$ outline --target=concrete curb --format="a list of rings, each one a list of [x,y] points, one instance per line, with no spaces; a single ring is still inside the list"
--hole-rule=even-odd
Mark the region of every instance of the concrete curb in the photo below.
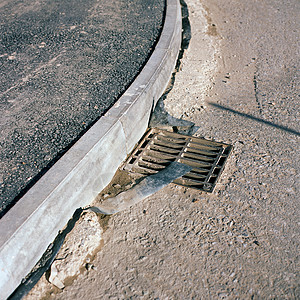
[[[31,270],[58,233],[66,224],[77,208],[87,206],[110,181],[118,167],[132,150],[147,128],[151,112],[160,96],[165,90],[175,66],[181,43],[181,12],[179,0],[167,0],[167,6],[165,22],[161,36],[152,55],[143,69],[136,79],[123,95],[109,111],[44,175],[0,221],[0,291],[1,299],[6,299],[14,290]]]

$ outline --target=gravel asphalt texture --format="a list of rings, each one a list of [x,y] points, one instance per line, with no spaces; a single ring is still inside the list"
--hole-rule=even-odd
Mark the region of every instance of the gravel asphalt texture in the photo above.
[[[0,183],[1,187],[0,202],[0,216],[4,214],[26,191],[89,127],[111,107],[137,75],[149,56],[161,30],[165,4],[163,0],[98,0],[44,1],[28,0],[22,1],[0,1],[0,146]]]

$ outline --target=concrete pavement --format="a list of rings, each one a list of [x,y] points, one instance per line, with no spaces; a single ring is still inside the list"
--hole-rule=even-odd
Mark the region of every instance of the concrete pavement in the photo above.
[[[207,194],[171,185],[137,205],[117,214],[109,219],[100,250],[89,262],[94,268],[87,268],[62,290],[52,287],[44,277],[26,299],[38,299],[47,294],[50,298],[69,299],[85,299],[86,295],[96,299],[298,299],[300,294],[299,261],[299,188],[299,68],[299,1],[291,0],[282,2],[277,0],[247,1],[188,0],[192,36],[188,49],[184,54],[180,70],[176,75],[173,89],[162,103],[170,115],[194,122],[199,128],[197,135],[233,144],[234,150],[214,194]],[[60,266],[63,270],[63,261],[59,260]]]

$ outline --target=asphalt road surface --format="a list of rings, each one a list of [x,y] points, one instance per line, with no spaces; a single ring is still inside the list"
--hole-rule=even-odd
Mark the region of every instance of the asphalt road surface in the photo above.
[[[0,0],[0,7],[0,179],[1,192],[0,197],[0,215],[3,215],[38,178],[112,105],[135,77],[146,60],[160,32],[163,20],[164,0],[67,0],[42,0],[10,1]]]

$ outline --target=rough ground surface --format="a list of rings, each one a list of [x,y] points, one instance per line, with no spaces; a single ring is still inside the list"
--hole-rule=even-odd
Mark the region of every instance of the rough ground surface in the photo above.
[[[35,181],[36,177],[49,166],[98,118],[112,105],[138,73],[150,53],[151,49],[159,34],[163,18],[164,0],[90,0],[86,1],[72,0],[44,0],[8,1],[0,0],[0,162],[0,214],[20,196],[20,192]]]
[[[183,57],[181,69],[176,76],[175,86],[164,102],[166,110],[174,116],[195,122],[199,128],[197,135],[233,144],[234,150],[214,194],[207,194],[171,185],[128,210],[111,217],[106,231],[103,235],[104,245],[93,262],[97,269],[84,272],[71,284],[55,295],[49,283],[45,289],[39,283],[26,299],[38,299],[46,296],[57,299],[295,299],[300,297],[299,254],[299,132],[299,99],[297,93],[299,86],[299,67],[297,41],[300,5],[297,0],[287,1],[268,0],[258,1],[240,1],[228,0],[222,6],[218,0],[188,0],[192,35],[189,47]],[[219,107],[209,105],[215,102]]]

